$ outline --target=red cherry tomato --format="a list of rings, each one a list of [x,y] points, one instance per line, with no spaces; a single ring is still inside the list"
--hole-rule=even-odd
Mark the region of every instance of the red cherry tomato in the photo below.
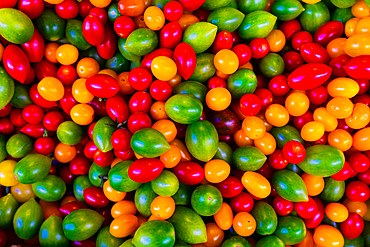
[[[294,50],[299,51],[300,51],[301,47],[304,43],[312,42],[313,41],[313,37],[312,36],[309,32],[305,31],[299,31],[301,32],[297,32],[292,38],[292,46]]]
[[[370,167],[370,162],[369,158],[365,155],[361,153],[356,153],[352,155],[351,155],[348,161],[348,162],[351,166],[352,169],[359,173],[367,171]]]
[[[1,118],[0,121],[0,132],[1,134],[5,134],[5,135],[9,134],[14,131],[14,126],[12,122],[11,122],[9,118]]]
[[[180,19],[182,17],[183,13],[183,7],[180,2],[174,1],[170,1],[165,5],[163,10],[165,18],[169,21],[176,21]]]
[[[106,9],[98,7],[94,7],[90,9],[89,14],[90,15],[92,15],[98,17],[100,21],[101,21],[103,25],[107,25],[106,24],[108,20],[108,14],[106,10]]]
[[[21,47],[26,55],[29,61],[35,63],[35,62],[39,62],[43,59],[45,47],[45,43],[43,37],[37,28],[34,28],[34,33],[30,40],[27,42],[23,44],[21,44]],[[36,0],[34,1],[39,1],[44,2],[41,0]],[[29,1],[27,0],[23,0],[23,2]],[[30,0],[31,3],[32,0]]]
[[[136,90],[144,90],[148,89],[151,84],[153,80],[151,73],[147,70],[141,67],[137,67],[133,69],[132,69],[129,74],[128,77],[128,81],[132,87]]]
[[[5,105],[1,110],[0,108],[0,117],[4,117],[10,114],[12,110],[12,106],[9,104]]]
[[[230,200],[230,205],[233,210],[235,213],[244,212],[249,212],[253,209],[254,205],[254,201],[251,195],[245,192],[241,192],[240,194]]]
[[[122,151],[127,150],[131,148],[131,143],[130,145],[132,135],[131,132],[125,129],[117,129],[113,134],[111,138],[111,142],[114,149],[118,151]]]
[[[73,0],[64,0],[62,3],[55,5],[55,10],[58,16],[59,16],[64,19],[72,19],[76,17],[79,13],[79,6],[77,2]]]
[[[344,66],[351,58],[351,57],[346,54],[342,54],[334,58],[329,62],[329,66],[333,69],[332,74],[333,76],[338,77],[344,77],[348,76]]]
[[[119,122],[117,123],[122,123],[127,120],[129,116],[129,112],[127,103],[126,102],[121,96],[117,95],[107,99],[105,106],[109,117],[114,121]]]
[[[152,104],[152,99],[149,93],[145,91],[139,91],[132,95],[129,102],[129,109],[130,113],[139,112],[149,113],[150,107]]]
[[[212,45],[211,49],[212,53],[216,54],[219,51],[223,49],[231,49],[233,45],[233,42],[231,33],[227,31],[222,31],[217,34],[214,42]],[[240,63],[239,64],[240,66]]]
[[[270,50],[270,48],[269,44],[267,40],[262,38],[255,38],[257,39],[253,39],[249,44],[250,50],[251,48],[252,56],[253,58],[258,59],[262,58],[268,54]]]
[[[103,24],[99,18],[90,14],[84,20],[82,28],[82,32],[84,37],[88,43],[94,46],[98,46],[102,44],[105,38],[105,28]]]
[[[317,208],[316,214],[312,217],[308,219],[304,219],[304,220],[306,227],[312,229],[312,228],[316,228],[321,223],[324,218],[325,214],[325,207],[322,201],[317,197],[313,197],[312,199],[316,202]]]
[[[26,14],[30,19],[34,19],[40,16],[42,13],[44,9],[44,1],[42,0],[22,0],[18,1],[18,10],[19,10]]]
[[[70,162],[69,166],[69,170],[70,170],[72,174],[77,175],[84,175],[88,174],[91,162],[85,157],[80,155],[81,156],[77,156]]]
[[[128,129],[129,129],[131,133],[135,133],[135,132],[144,128],[150,128],[152,125],[151,119],[150,118],[146,113],[142,112],[133,112],[135,113],[131,114],[128,120]]]
[[[325,46],[331,41],[342,36],[344,29],[343,23],[340,21],[329,21],[320,26],[316,31],[314,35],[314,39],[315,43],[317,43],[323,46]]]
[[[241,97],[240,102],[240,109],[242,113],[246,116],[253,116],[259,113],[261,109],[261,101],[259,97],[254,94],[245,94]]]
[[[93,154],[93,158],[95,163],[99,166],[102,167],[106,167],[110,165],[114,159],[114,155],[112,151],[105,152],[99,151],[101,150],[96,150]]]
[[[305,148],[300,142],[296,141],[288,141],[284,146],[282,150],[283,157],[290,163],[293,164],[297,164],[302,163],[306,156],[306,152]]]
[[[126,16],[120,16],[115,20],[114,25],[114,29],[117,34],[122,38],[127,38],[131,32],[132,33],[135,29],[135,24],[133,20],[130,17]]]
[[[273,207],[276,213],[281,216],[285,216],[290,214],[293,210],[293,202],[289,201],[285,199],[280,196],[276,196],[274,200],[273,201]]]
[[[284,158],[282,149],[277,149],[268,157],[269,165],[273,168],[278,170],[283,169],[288,165],[288,160]]]
[[[102,189],[97,187],[92,186],[83,190],[83,196],[85,200],[86,203],[93,207],[100,208],[102,208],[108,206],[109,202],[110,202],[106,196],[104,194]]]
[[[291,20],[282,22],[279,26],[279,29],[285,34],[287,41],[290,41],[297,32],[301,31],[301,26],[298,20],[297,19],[293,19]]]
[[[363,182],[359,181],[354,181],[350,183],[349,183],[346,188],[346,195],[349,200],[354,201],[364,202],[368,200],[370,196],[370,190],[368,186],[368,185]]]
[[[43,155],[47,155],[51,154],[54,150],[55,146],[55,143],[53,139],[49,137],[42,137],[36,140],[34,145],[36,152]]]
[[[174,22],[167,23],[161,30],[159,38],[160,47],[169,49],[173,50],[181,41],[183,32],[180,25],[177,21],[172,21]]]
[[[204,173],[204,169],[197,163],[189,161],[181,161],[178,165],[173,168],[172,167],[172,171],[176,176],[180,182],[189,185],[194,185],[198,184],[202,181],[203,181],[205,175]]]
[[[47,113],[46,113],[43,119],[43,124],[47,130],[52,131],[56,131],[59,125],[64,121],[64,117],[63,116],[60,112],[55,111],[51,111]]]
[[[316,213],[318,209],[317,203],[310,197],[309,196],[309,201],[305,202],[298,202],[294,203],[294,208],[298,215],[304,219],[309,219],[315,216]]]
[[[234,197],[238,195],[242,192],[243,188],[243,186],[240,180],[232,176],[230,176],[220,183],[215,184],[215,186],[221,193],[221,195],[225,198],[230,198]]]
[[[293,51],[290,51],[284,54],[283,58],[285,65],[285,71],[287,72],[291,72],[298,68],[299,66],[304,64],[304,61],[301,55],[297,52]]]
[[[283,96],[288,93],[290,89],[287,82],[287,77],[284,75],[279,75],[274,77],[269,81],[268,88],[274,96]]]
[[[79,15],[84,18],[85,17],[89,14],[89,12],[93,7],[93,6],[90,2],[89,0],[83,0],[79,2],[78,3],[79,11]]]
[[[140,183],[144,183],[152,181],[160,175],[164,167],[164,163],[158,159],[156,158],[141,158],[141,159],[134,161],[130,166],[128,170],[128,174],[129,178],[136,182]]]
[[[153,82],[150,87],[150,95],[156,100],[160,101],[164,101],[168,99],[171,96],[172,92],[172,87],[170,83],[166,81],[163,81],[157,80]]]
[[[252,56],[252,52],[248,45],[242,44],[238,44],[233,47],[232,50],[237,56],[239,61],[239,66],[242,66],[248,63],[250,60]]]
[[[350,213],[348,217],[344,222],[340,223],[340,229],[344,237],[348,239],[354,239],[360,236],[364,228],[364,221],[362,217],[359,214],[355,213]]]
[[[34,124],[42,123],[40,122],[42,121],[44,116],[44,112],[42,108],[36,105],[28,105],[23,109],[22,114],[23,119],[29,123]]]
[[[303,59],[308,63],[323,63],[327,64],[328,63],[330,59],[329,54],[325,48],[319,44],[312,42],[305,42],[300,48],[300,53]]]
[[[97,47],[98,54],[103,58],[105,59],[109,59],[113,57],[114,53],[115,53],[118,46],[118,39],[116,33],[111,25],[108,23],[109,24],[105,25],[105,36],[103,42],[99,45]]]

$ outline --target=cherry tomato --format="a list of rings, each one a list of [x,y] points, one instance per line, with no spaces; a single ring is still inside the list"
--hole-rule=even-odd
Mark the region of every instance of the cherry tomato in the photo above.
[[[350,213],[348,216],[348,218],[340,224],[340,229],[344,237],[348,239],[354,239],[360,236],[363,231],[364,227],[364,221],[362,217],[359,214],[355,213]]]
[[[314,238],[314,242],[319,246],[343,246],[344,244],[344,240],[343,236],[339,230],[332,226],[326,225],[321,225],[316,228],[315,229],[313,237]]]
[[[304,219],[309,219],[315,216],[316,213],[318,209],[317,203],[310,197],[309,196],[309,200],[306,202],[295,202],[294,204],[294,208],[298,215]]]
[[[55,146],[55,143],[53,139],[49,137],[41,137],[36,140],[34,145],[36,152],[43,155],[47,155],[51,154],[54,150]]]
[[[151,211],[152,215],[156,216],[162,219],[167,219],[171,217],[175,211],[175,202],[173,198],[171,197],[169,197],[157,196],[152,202],[150,206]]]
[[[170,21],[176,21],[180,19],[182,17],[183,13],[183,7],[179,2],[175,1],[170,1],[165,5],[163,10],[165,18]]]
[[[350,183],[349,183],[346,188],[346,195],[349,200],[353,201],[364,202],[368,200],[370,196],[370,190],[368,186],[363,182],[359,181],[354,181]]]
[[[255,38],[257,39],[253,39],[249,44],[249,46],[252,52],[252,57],[256,59],[258,59],[262,58],[268,54],[270,50],[269,42],[265,39],[261,38]]]
[[[173,168],[172,167],[172,171],[176,176],[180,182],[189,185],[194,185],[199,183],[204,180],[205,173],[203,168],[198,164],[194,162],[188,161],[183,161],[178,164],[178,165]]]
[[[231,208],[227,203],[223,202],[222,205],[221,209],[213,216],[216,223],[219,228],[223,230],[229,230],[233,223],[233,212]]]
[[[253,216],[247,212],[240,212],[236,214],[233,220],[233,228],[237,234],[238,233],[241,236],[245,237],[253,234],[256,228],[256,222]]]
[[[335,222],[341,222],[345,221],[348,217],[349,216],[348,209],[343,204],[337,203],[329,203],[325,208],[325,213],[327,217],[331,220]]]
[[[294,164],[298,164],[302,162],[305,159],[306,155],[306,151],[304,147],[300,142],[296,141],[288,141],[284,146],[282,150],[282,154],[283,156],[289,163]]]

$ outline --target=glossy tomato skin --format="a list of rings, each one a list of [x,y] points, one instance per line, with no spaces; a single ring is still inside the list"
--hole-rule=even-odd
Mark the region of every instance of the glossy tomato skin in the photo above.
[[[15,45],[11,44],[6,47],[3,53],[3,60],[4,66],[9,75],[13,78],[17,80],[22,83],[24,83],[27,78],[28,75],[30,70],[30,65],[28,57],[22,49]]]
[[[301,26],[298,20],[294,19],[291,20],[282,22],[279,26],[279,29],[285,34],[287,41],[291,41],[292,37],[293,39],[294,34],[300,31],[301,31]]]
[[[100,188],[92,186],[83,190],[83,195],[86,202],[88,204],[91,206],[98,208],[102,208],[108,206],[109,202],[108,198],[105,196],[101,188]]]
[[[294,208],[295,210],[301,218],[305,219],[309,219],[315,216],[316,213],[318,209],[317,203],[310,197],[309,196],[309,201],[305,202],[298,202],[294,203]]]
[[[77,175],[85,175],[88,173],[90,166],[90,161],[85,157],[81,155],[79,155],[70,162],[69,166],[69,170],[70,170],[72,174]]]
[[[129,112],[128,107],[126,102],[121,96],[117,95],[107,99],[105,106],[109,117],[114,121],[118,122],[116,123],[121,123],[127,120],[129,116]]]
[[[180,25],[176,20],[165,25],[161,30],[159,38],[160,47],[163,48],[167,48],[173,50],[181,41],[183,32]]]
[[[368,200],[370,196],[370,190],[368,186],[368,185],[363,182],[359,181],[354,181],[350,183],[349,183],[346,188],[346,195],[349,200],[354,201],[358,201],[363,202]]]
[[[150,107],[152,104],[152,99],[149,93],[145,91],[138,91],[130,98],[129,103],[129,109],[130,113],[139,112],[149,113]]]
[[[117,80],[110,76],[105,74],[95,74],[87,79],[85,83],[86,87],[86,88],[90,93],[99,98],[109,98],[114,96],[118,93],[119,89],[119,85],[117,81]]]
[[[56,131],[59,125],[64,121],[64,117],[63,116],[60,112],[56,111],[51,111],[47,113],[46,113],[43,119],[43,124],[47,130],[52,131]]]
[[[89,14],[90,15],[95,16],[101,21],[103,25],[107,25],[106,24],[108,20],[108,14],[106,10],[107,9],[96,7],[94,7],[90,9]]]
[[[18,10],[19,10],[26,14],[30,19],[34,19],[40,16],[42,13],[44,9],[44,1],[42,0],[22,0],[18,1]]]
[[[344,181],[351,177],[352,171],[350,164],[347,162],[345,162],[343,167],[340,171],[330,177],[337,181]]]
[[[332,73],[333,76],[338,77],[344,77],[348,76],[348,75],[344,67],[347,62],[352,58],[346,54],[342,54],[330,60],[329,65],[333,70]]]
[[[233,45],[233,41],[231,33],[227,31],[222,31],[217,34],[214,42],[212,45],[211,49],[213,54],[215,54],[219,51],[223,49],[231,49]],[[250,50],[248,46],[249,52]],[[243,66],[245,64],[244,62]]]
[[[30,88],[29,93],[29,95],[32,101],[37,105],[43,108],[52,108],[57,106],[57,103],[54,101],[50,101],[43,98],[39,93],[37,89],[37,84],[35,84]]]
[[[76,17],[79,13],[79,6],[77,2],[73,0],[64,0],[62,3],[55,5],[55,10],[58,16],[59,16],[64,19],[72,19]]]
[[[82,28],[83,35],[87,42],[92,45],[97,46],[98,46],[103,43],[105,36],[105,28],[103,24],[99,18],[97,17],[92,15],[88,15],[84,20]]]
[[[230,198],[234,197],[238,195],[242,192],[243,188],[243,186],[240,180],[232,176],[230,176],[220,183],[215,184],[215,187],[220,191],[222,196],[225,198]]]
[[[144,56],[144,58],[141,63],[141,67],[143,67],[151,71],[151,66],[153,59],[159,56],[164,56],[168,57],[172,59],[173,55],[173,51],[167,48],[160,48],[162,49],[157,49],[148,54]]]
[[[22,109],[18,108],[14,108],[10,114],[10,119],[11,123],[18,127],[23,127],[23,126],[28,123],[23,119],[22,113]]]
[[[319,63],[323,63],[327,64],[328,63],[330,59],[329,54],[325,48],[319,44],[312,42],[307,42],[302,45],[300,49],[300,53],[303,59],[308,63],[315,63],[315,62]]]
[[[131,143],[130,145],[132,135],[131,132],[126,129],[119,129],[115,131],[112,136],[111,141],[113,148],[118,151],[122,151],[127,150],[131,148]]]
[[[39,62],[43,59],[45,47],[45,43],[43,37],[37,28],[35,28],[34,33],[30,40],[27,42],[21,45],[21,47],[27,56],[30,62]],[[22,1],[25,2],[26,0]]]
[[[49,137],[41,137],[36,140],[34,145],[36,152],[43,155],[47,155],[51,154],[54,150],[55,146],[55,143],[53,139]]]
[[[114,25],[114,29],[117,34],[121,37],[123,38],[127,38],[131,32],[133,32],[135,29],[135,23],[130,17],[126,16],[120,16],[115,20]]]
[[[204,169],[197,163],[189,161],[181,161],[176,167],[172,168],[172,172],[174,173],[181,183],[183,183],[187,185],[195,185],[200,183],[204,178]]]
[[[291,72],[298,68],[299,66],[304,64],[304,61],[302,57],[299,52],[293,51],[288,51],[288,52],[284,54],[283,58],[285,65],[285,71],[287,72]]]
[[[235,213],[244,212],[249,212],[253,209],[254,205],[254,201],[251,195],[245,192],[241,192],[240,194],[230,200],[230,205],[233,210]]]
[[[324,218],[325,214],[325,208],[323,202],[317,197],[313,197],[313,200],[316,202],[317,206],[317,210],[315,216],[309,219],[305,219],[304,221],[306,225],[306,227],[312,229],[312,228],[316,228],[321,223]]]
[[[105,59],[109,59],[112,58],[115,53],[118,46],[118,39],[116,34],[112,26],[109,23],[105,25],[105,36],[103,42],[99,45],[97,47],[98,54],[103,58]]]
[[[289,163],[294,164],[298,164],[302,162],[306,157],[306,152],[305,148],[300,142],[296,141],[288,141],[284,146],[282,151],[283,153],[284,158],[286,158]]]
[[[178,44],[175,49],[173,55],[173,59],[176,64],[178,74],[181,76],[186,80],[188,80],[194,72],[196,68],[197,60],[195,52],[193,48],[188,44],[184,42],[181,42],[183,43]]]
[[[340,21],[329,21],[322,25],[321,26],[321,27],[317,29],[314,35],[314,39],[315,43],[317,43],[323,46],[325,46],[331,41],[334,39],[342,36],[344,29],[343,23]]]
[[[150,117],[145,113],[143,112],[133,112],[135,113],[131,114],[128,120],[128,128],[132,134],[141,129],[148,128],[149,128],[153,125],[152,124]]]
[[[350,213],[348,217],[345,221],[340,224],[340,229],[344,237],[350,239],[354,239],[360,236],[360,235],[363,231],[364,227],[364,221],[362,217],[359,214],[355,213]]]
[[[134,161],[130,166],[128,170],[128,176],[134,181],[138,183],[144,183],[149,182],[153,180],[159,176],[163,170],[164,166],[163,162],[156,158],[141,158],[141,159]]]
[[[293,210],[294,209],[293,204],[293,202],[287,200],[279,196],[276,196],[273,202],[273,208],[274,208],[276,213],[281,216],[285,216],[290,214]]]

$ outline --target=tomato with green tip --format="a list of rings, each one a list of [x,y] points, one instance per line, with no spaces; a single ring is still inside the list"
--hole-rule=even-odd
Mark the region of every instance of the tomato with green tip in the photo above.
[[[189,152],[197,159],[204,162],[207,162],[212,159],[218,150],[218,146],[219,140],[217,131],[213,124],[206,120],[202,120],[191,124],[187,127],[185,135],[185,142]]]
[[[269,54],[262,58],[259,64],[260,71],[261,71],[263,75],[269,78],[272,78],[278,75],[279,75],[283,74],[285,67],[284,61],[282,57],[280,55],[273,53],[269,53]]]
[[[112,236],[109,231],[109,226],[106,226],[99,231],[96,241],[96,247],[119,247],[124,241],[124,237],[123,239]]]
[[[65,237],[62,226],[62,222],[63,220],[59,217],[55,215],[52,215],[46,219],[40,227],[39,236],[40,245],[43,246],[64,247],[68,247],[69,245],[69,240]]]
[[[272,184],[278,194],[283,198],[290,201],[295,202],[308,201],[308,197],[306,185],[302,179],[299,175],[292,171],[286,170],[280,170],[274,173],[272,180]]]
[[[179,205],[188,206],[191,204],[191,196],[194,189],[194,186],[184,184],[180,182],[178,191],[171,197],[174,199],[175,203],[175,205]]]
[[[80,143],[83,138],[83,130],[81,126],[76,124],[72,121],[65,121],[59,125],[56,132],[59,141],[67,145],[75,145],[79,143]]]
[[[32,184],[46,177],[51,167],[52,162],[51,158],[40,154],[29,154],[20,160],[16,165],[13,172],[18,181],[23,184]]]
[[[8,154],[14,158],[22,158],[31,152],[33,148],[33,141],[31,137],[22,133],[17,133],[19,134],[15,134],[9,138],[6,144],[6,150]]]
[[[113,149],[111,142],[111,138],[113,134],[116,130],[116,123],[109,117],[103,117],[96,123],[93,129],[93,141],[97,148],[103,152],[107,152]]]
[[[56,41],[63,37],[65,33],[65,28],[66,24],[65,20],[58,16],[56,13],[54,9],[45,8],[42,13],[36,20],[37,27],[40,32],[45,39],[51,41]]]
[[[244,238],[239,236],[233,236],[225,240],[221,246],[222,247],[251,247],[250,243]]]
[[[257,201],[259,202],[256,202],[251,213],[254,218],[255,218],[256,222],[256,232],[261,235],[270,235],[274,233],[277,227],[278,220],[275,210],[274,212],[274,208],[267,203],[262,201]]]
[[[48,175],[43,179],[36,182],[32,184],[32,188],[37,197],[45,201],[49,201],[51,202],[60,200],[64,195],[66,191],[66,185],[64,181],[59,177],[54,175]]]
[[[149,217],[152,213],[150,207],[152,202],[158,195],[154,192],[152,188],[151,183],[145,183],[136,190],[134,199],[135,205],[139,213],[145,217]]]
[[[40,205],[36,202],[34,198],[32,198],[20,206],[16,212],[13,219],[13,224],[14,230],[18,237],[22,239],[30,239],[36,237],[39,232],[40,227],[43,222],[44,218],[43,211]]]
[[[278,225],[276,230],[275,235],[283,241],[285,245],[292,245],[297,244],[303,240],[306,236],[307,232],[305,224],[301,218],[293,216],[284,216],[278,218]]]
[[[195,212],[202,216],[210,216],[214,215],[221,209],[223,200],[221,193],[217,188],[211,185],[201,185],[194,190],[191,197],[191,204]]]
[[[322,25],[330,20],[330,12],[328,8],[324,2],[320,0],[320,2],[313,4],[306,4],[303,6],[305,10],[300,16],[300,22],[303,30],[310,32],[312,34],[314,34],[317,29]]]
[[[275,139],[276,140],[277,148],[282,149],[287,142],[292,141],[297,141],[301,143],[302,144],[304,144],[304,142],[300,135],[300,132],[294,127],[290,125],[286,125],[282,127],[273,127],[269,132]]]
[[[225,161],[230,164],[232,164],[233,160],[233,151],[232,149],[227,143],[223,142],[219,142],[218,147],[218,149],[213,159],[220,159]]]
[[[134,133],[131,139],[131,146],[134,152],[146,158],[152,158],[157,157],[163,154],[169,150],[170,146],[168,142],[161,132],[157,130],[150,128],[144,128]]]
[[[16,9],[10,8],[2,8],[0,11],[0,20],[1,24],[0,29],[0,35],[6,40],[12,43],[18,44],[22,44],[28,42],[34,34],[34,26],[31,20],[27,15],[20,11]]]
[[[179,181],[177,177],[172,172],[165,170],[163,170],[161,174],[155,179],[151,181],[151,186],[154,192],[159,195],[165,197],[169,197],[174,195],[179,189]]]
[[[14,94],[10,102],[10,104],[14,107],[20,108],[24,108],[29,105],[33,104],[33,102],[29,94],[29,87],[18,82],[15,82],[14,86],[15,86],[14,90]]]
[[[73,191],[74,195],[78,201],[84,201],[83,192],[83,190],[89,187],[93,186],[90,181],[88,176],[86,175],[81,175],[83,176],[79,176],[74,180],[73,185]]]
[[[206,83],[216,72],[216,69],[214,65],[213,58],[214,60],[214,55],[209,53],[201,53],[196,55],[197,60],[196,64],[196,68],[194,72],[188,80],[197,81],[202,83]]]
[[[7,194],[7,195],[0,198],[0,216],[1,214],[0,228],[7,228],[12,226],[14,216],[20,204],[19,203],[13,196],[11,193]]]
[[[255,171],[261,168],[267,159],[267,158],[258,148],[251,146],[243,146],[238,148],[234,151],[232,156],[233,162],[235,166],[243,171]]]
[[[87,239],[93,236],[100,228],[105,218],[97,212],[93,210],[89,209],[80,209],[75,211],[74,211],[69,214],[64,218],[63,223],[63,231],[65,235],[69,240],[76,241],[82,241]]]
[[[174,213],[172,217],[167,220],[174,226],[176,235],[176,239],[178,239],[190,244],[194,244],[205,243],[207,240],[207,236],[205,224],[202,218],[195,212],[193,210],[183,206],[177,206]]]
[[[201,83],[197,81],[186,81],[179,84],[173,88],[173,93],[176,94],[188,94],[192,95],[202,102],[204,105],[205,101],[205,98],[208,91],[208,89]]]
[[[218,32],[223,31],[227,31],[231,32],[235,31],[239,27],[243,20],[245,15],[240,11],[237,9],[230,7],[224,7],[215,10],[211,12],[207,19],[207,22],[211,23],[217,26],[218,28]]]
[[[132,32],[127,38],[125,45],[125,47],[128,51],[137,56],[143,56],[148,54],[153,51],[157,47],[158,43],[158,38],[155,32],[151,30],[148,28],[139,28]]]
[[[98,166],[94,161],[89,168],[88,177],[91,184],[96,187],[100,187],[101,185],[101,178],[98,176],[106,176],[110,170],[110,166],[104,167],[102,167]]]
[[[240,0],[242,1],[238,1],[238,6],[240,11],[241,11],[245,14],[247,14],[254,11],[259,10],[264,10],[265,6],[266,6],[267,0]]]
[[[255,74],[252,70],[248,69],[238,69],[237,71],[228,77],[227,82],[227,88],[230,92],[231,93],[233,98],[239,99],[244,95],[250,93],[252,93],[256,90],[257,86],[257,78]]]
[[[345,181],[337,181],[329,177],[324,179],[325,185],[323,190],[320,194],[319,196],[324,202],[329,203],[333,202],[337,202],[342,198],[345,193],[346,185],[345,186]]]
[[[271,13],[278,17],[277,18],[277,19],[283,21],[288,21],[294,19],[300,15],[304,10],[303,6],[302,5],[299,1],[295,0],[279,0],[281,1],[276,1],[272,6]]]
[[[65,34],[69,42],[73,45],[79,50],[86,50],[90,48],[92,46],[86,40],[83,35],[82,28],[83,30],[83,21],[75,19],[69,19],[66,26],[65,30]]]
[[[127,50],[125,46],[127,38],[121,38],[121,36],[118,40],[118,47],[119,51],[123,57],[130,61],[132,61],[138,63],[140,62],[141,57],[134,54]]]
[[[261,239],[256,243],[255,247],[285,247],[285,245],[283,241],[277,237],[273,235],[271,236],[265,237]]]
[[[174,226],[170,223],[166,221],[160,220],[153,220],[147,222],[143,224],[137,229],[133,238],[132,243],[137,247],[149,247],[153,246],[162,247],[172,247],[175,242],[175,231]]]
[[[260,10],[256,10],[246,15],[243,21],[238,29],[238,32],[241,38],[250,41],[256,38],[264,38],[272,31],[275,24],[277,20],[277,17],[270,13],[266,11]]]
[[[130,192],[135,190],[139,188],[142,184],[134,181],[129,178],[128,174],[128,170],[133,161],[126,160],[119,163],[109,170],[108,176],[111,187],[116,190],[122,192]]]
[[[209,47],[210,48],[214,41],[217,33],[217,26],[207,22],[197,22],[188,27],[185,31],[183,35],[182,41],[192,46],[196,54],[199,54],[206,51]]]
[[[201,118],[202,114],[203,108],[201,101],[194,96],[190,94],[176,94],[167,100],[165,104],[165,110],[168,116],[174,121],[181,124],[189,124],[193,123],[197,121]]]
[[[4,108],[12,99],[15,92],[15,86],[13,78],[9,76],[4,67],[0,66],[0,109]]]

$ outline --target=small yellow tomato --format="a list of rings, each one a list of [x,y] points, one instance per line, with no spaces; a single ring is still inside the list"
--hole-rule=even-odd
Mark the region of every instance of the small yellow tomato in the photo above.
[[[360,19],[357,24],[355,29],[355,33],[358,34],[370,34],[370,17],[367,17]]]
[[[341,129],[337,129],[329,133],[328,137],[328,141],[329,145],[336,147],[342,151],[344,152],[348,150],[352,147],[353,142],[351,134],[350,134],[345,130]]]
[[[117,202],[112,206],[111,210],[111,214],[114,219],[122,215],[127,214],[131,214],[135,215],[137,211],[137,209],[134,202],[132,201],[126,200],[122,200]]]
[[[159,56],[155,58],[154,58],[151,65],[151,70],[153,74],[158,80],[167,81],[172,79],[177,73],[177,67],[175,63],[172,59],[165,56]]]
[[[256,222],[253,216],[247,212],[238,212],[240,213],[236,214],[233,220],[233,228],[238,235],[245,237],[252,235],[255,231],[256,227]]]
[[[104,182],[103,187],[103,192],[106,197],[111,201],[116,202],[120,201],[124,199],[127,193],[126,192],[122,192],[114,190],[111,186],[109,180],[108,180]]]
[[[57,48],[56,53],[56,58],[59,63],[63,65],[70,65],[74,63],[78,60],[79,53],[77,48],[74,46],[70,44],[64,44]]]
[[[242,129],[240,129],[233,134],[233,138],[238,147],[247,146],[253,146],[254,141],[253,140],[253,139],[248,138]]]
[[[277,127],[281,127],[286,125],[289,121],[289,114],[286,108],[283,106],[279,104],[272,104],[266,109],[265,113],[265,117],[268,122],[272,125]]]
[[[370,16],[370,11],[369,7],[366,4],[364,0],[357,0],[357,2],[351,7],[351,11],[353,15],[354,16],[358,18],[364,18]]]
[[[65,91],[64,87],[60,80],[56,78],[52,77],[45,77],[38,83],[37,88],[38,91],[41,96],[45,99],[51,101],[57,101],[63,98]]]
[[[256,172],[248,171],[243,174],[243,175],[241,179],[243,185],[249,193],[259,198],[265,198],[270,195],[271,191],[271,186],[269,181],[262,175]]]
[[[355,80],[348,78],[342,77],[338,77],[329,82],[327,86],[327,90],[329,95],[333,97],[339,97],[350,98],[354,97],[358,93],[360,89],[358,84]]]
[[[329,114],[325,107],[318,107],[314,112],[313,117],[314,121],[316,121],[321,123],[324,125],[325,131],[329,132],[334,130],[337,128],[338,124],[338,119],[333,116]]]
[[[302,2],[309,4],[314,4],[319,2],[322,0],[302,0]]]
[[[328,218],[333,221],[339,223],[345,221],[348,217],[349,213],[348,210],[345,205],[344,205],[340,203],[329,203],[325,208],[325,213]]]
[[[352,18],[346,22],[345,27],[345,34],[348,38],[349,37],[355,34],[356,32],[356,28],[357,24],[360,19],[361,18]]]
[[[230,106],[232,98],[231,93],[225,88],[221,87],[217,87],[212,89],[206,94],[206,103],[208,107],[212,110],[216,111],[220,111],[224,110],[228,107]]]
[[[150,207],[152,215],[153,215],[162,219],[167,219],[171,217],[175,211],[175,202],[173,198],[171,197],[169,197],[157,196],[152,202]]]
[[[340,246],[344,246],[344,238],[341,232],[336,228],[332,226],[328,225],[319,225],[319,226],[315,228],[314,235],[313,234],[314,241],[318,246],[333,247]]]
[[[72,121],[79,125],[87,125],[91,123],[94,119],[95,114],[94,110],[91,105],[85,104],[78,104],[72,107],[70,114]]]
[[[132,214],[123,214],[112,221],[109,227],[109,231],[111,235],[117,238],[123,238],[128,236],[134,232],[139,226],[138,217]]]
[[[85,84],[86,80],[87,79],[80,78],[75,81],[72,86],[72,95],[75,100],[80,103],[88,103],[94,99],[94,95],[91,94],[87,89]]]
[[[163,119],[158,121],[152,125],[152,128],[157,130],[162,133],[165,138],[169,142],[173,141],[176,137],[177,135],[177,128],[173,121],[165,119]]]
[[[91,4],[95,6],[96,7],[100,8],[104,8],[108,6],[111,2],[113,0],[89,0]]]
[[[247,116],[243,121],[242,125],[242,129],[245,135],[250,139],[257,139],[261,138],[265,135],[266,131],[266,127],[265,124],[262,119],[256,116]]]
[[[324,134],[325,132],[325,128],[323,124],[319,122],[315,121],[312,121],[307,123],[302,127],[301,132],[301,136],[303,140],[312,142],[317,140],[321,138]]]
[[[204,167],[205,177],[205,179],[211,183],[219,183],[223,181],[229,176],[230,172],[231,169],[229,164],[225,161],[220,159],[215,159],[206,163]]]
[[[16,185],[12,186],[11,187],[11,193],[13,196],[19,203],[23,203],[27,201],[32,198],[36,198],[36,196],[34,192],[33,193],[32,185],[30,184],[25,184],[17,183]]]
[[[164,26],[165,22],[165,17],[163,11],[159,8],[155,6],[151,6],[147,8],[146,9],[144,13],[144,21],[147,27],[152,30],[155,31],[159,30]]]
[[[216,68],[218,70],[227,75],[232,74],[238,69],[239,65],[239,61],[237,55],[232,51],[228,49],[223,49],[219,51],[218,51],[214,57],[213,61]]]
[[[270,46],[270,52],[280,52],[284,47],[286,43],[286,39],[285,35],[281,30],[275,29],[273,29],[265,39],[267,40]]]
[[[310,103],[309,99],[306,94],[299,92],[294,92],[287,96],[285,102],[285,107],[291,116],[301,116],[305,114],[308,110],[310,105]]]
[[[343,119],[348,117],[352,114],[353,110],[353,104],[351,100],[347,98],[337,97],[336,97],[332,99],[327,103],[326,108],[329,114],[337,118],[338,119]]]
[[[276,141],[275,139],[270,133],[266,132],[264,136],[261,138],[254,140],[254,146],[264,153],[265,155],[269,155],[273,153],[276,149]]]
[[[346,118],[345,117],[345,122],[350,128],[355,129],[361,129],[365,127],[369,124],[370,120],[370,108],[366,105],[362,103],[356,103],[353,109],[352,115]]]
[[[350,37],[347,40],[344,46],[344,50],[346,54],[352,57],[354,57],[362,55],[370,55],[370,35],[368,34],[355,34]]]
[[[332,59],[339,56],[343,54],[345,54],[344,47],[344,45],[347,39],[345,38],[337,38],[331,41],[330,41],[326,47],[326,49],[328,53],[330,58]]]
[[[83,58],[77,63],[76,70],[79,77],[83,78],[87,78],[99,72],[100,68],[99,64],[95,59],[88,57],[84,57],[86,58]]]
[[[13,186],[17,184],[18,184],[18,182],[13,173],[14,168],[17,163],[16,161],[12,160],[5,160],[1,162],[0,163],[0,184],[3,186]]]

